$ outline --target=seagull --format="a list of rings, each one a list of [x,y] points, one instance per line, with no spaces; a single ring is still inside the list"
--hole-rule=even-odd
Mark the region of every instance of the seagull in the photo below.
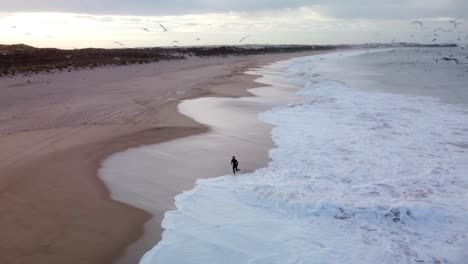
[[[410,24],[417,24],[421,26],[419,27],[424,27],[424,24],[420,21],[414,21]]]
[[[176,40],[175,40],[171,42],[174,43],[180,44],[180,42]]]
[[[440,58],[446,61],[453,61],[457,64],[460,64],[459,60],[455,58],[444,57]]]
[[[125,46],[125,45],[119,42],[113,42],[116,44],[121,46]]]
[[[147,32],[149,32],[151,31],[146,28],[143,28],[141,29]]]
[[[458,25],[463,24],[460,22],[455,21],[457,20],[450,20],[449,23],[453,24],[454,28],[457,28]]]
[[[250,35],[246,35],[248,36],[245,36],[241,39],[240,39],[239,43],[241,43],[246,39],[249,37],[250,37]]]
[[[167,32],[168,31],[166,27],[160,23],[159,24],[160,26],[163,30],[163,32]]]

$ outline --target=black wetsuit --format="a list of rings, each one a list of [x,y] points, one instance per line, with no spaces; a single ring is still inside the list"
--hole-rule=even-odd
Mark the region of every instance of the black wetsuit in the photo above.
[[[231,163],[234,175],[236,172],[237,171],[239,171],[238,166],[238,162],[234,157],[231,161]]]

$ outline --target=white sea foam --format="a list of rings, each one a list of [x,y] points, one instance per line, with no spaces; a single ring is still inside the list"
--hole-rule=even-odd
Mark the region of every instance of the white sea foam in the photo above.
[[[305,86],[299,93],[305,100],[304,104],[281,107],[262,114],[260,119],[275,125],[272,136],[278,147],[270,151],[270,165],[253,173],[198,181],[195,188],[176,197],[177,210],[166,213],[163,224],[164,232],[162,241],[142,258],[141,264],[170,263],[282,263],[468,263],[468,184],[468,110],[460,106],[445,104],[435,98],[363,91],[349,87],[344,83],[322,78],[314,65],[324,56],[294,59],[287,73],[292,82]],[[325,56],[329,61],[339,56],[335,54]],[[356,56],[360,53],[350,53],[345,56]]]

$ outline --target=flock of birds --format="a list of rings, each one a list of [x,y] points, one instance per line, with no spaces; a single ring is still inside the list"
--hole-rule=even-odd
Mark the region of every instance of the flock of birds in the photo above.
[[[439,32],[440,33],[448,33],[453,32],[463,23],[457,19],[454,19],[447,22],[452,25],[452,28],[446,28],[438,27],[432,30],[432,34],[426,35],[424,37],[432,37],[432,43],[438,40],[440,36]],[[418,25],[421,29],[422,32],[428,29],[422,21],[417,20],[410,23],[413,25]],[[466,41],[468,41],[468,35],[462,36],[462,35],[458,35],[457,41],[462,41],[462,37]],[[243,43],[247,38],[251,37],[251,35],[244,35],[239,41],[239,43]],[[162,23],[158,23],[163,32],[168,32],[168,30]],[[120,46],[124,47],[126,46],[123,42],[115,41],[113,43]],[[145,32],[149,33],[152,31],[144,26],[141,30],[145,31]],[[173,40],[172,42],[175,46],[181,43],[177,40]],[[461,34],[465,33],[462,29],[455,32]],[[52,36],[47,34],[46,38],[55,38]],[[194,40],[199,41],[202,39],[198,37]],[[15,26],[10,26],[14,29],[18,28]],[[415,34],[411,34],[410,37],[413,38]],[[24,33],[27,35],[31,35],[31,33]],[[393,43],[396,42],[394,38]]]
[[[463,23],[461,22],[456,19],[453,20],[449,20],[448,23],[453,25],[453,28],[445,29],[441,27],[435,28],[432,35],[425,35],[427,36],[431,36],[433,37],[432,42],[435,42],[440,36],[438,33],[439,31],[447,33],[452,32],[460,25]],[[429,28],[425,26],[423,22],[417,20],[410,23],[416,25],[418,25],[424,30],[428,29]],[[239,43],[243,43],[243,41],[252,36],[250,35],[246,35],[239,40]],[[159,26],[162,28],[163,32],[167,32],[168,30],[163,24],[159,23]],[[175,45],[176,44],[180,44],[179,40],[175,40],[171,42]],[[140,28],[143,30],[147,32],[152,32],[147,28]],[[125,46],[125,45],[119,42],[113,42],[121,46]],[[458,36],[457,41],[461,41],[462,40],[462,36]],[[456,32],[461,34],[466,33],[463,31],[458,31]],[[463,38],[468,41],[468,35],[467,35]],[[198,41],[202,38],[198,37],[194,40]],[[413,39],[414,35],[414,34],[410,35]],[[395,40],[393,40],[394,44]]]
[[[158,23],[163,32],[168,32],[168,30],[163,24],[159,23]],[[239,40],[239,43],[241,43],[248,38],[252,36],[250,35],[246,35]],[[116,41],[113,42],[113,43],[120,46],[124,47],[126,46],[124,43]],[[142,30],[149,33],[151,32],[151,30],[145,27],[142,28]],[[177,40],[173,40],[172,43],[173,45],[179,44],[180,46],[180,42]],[[199,41],[200,41],[202,37],[198,37],[194,40]],[[45,36],[48,38],[54,38],[53,36],[49,35]],[[12,25],[11,28],[16,29],[17,29],[17,26]],[[31,33],[25,33],[27,36],[31,35]]]
[[[459,25],[464,24],[455,18],[454,20],[450,20],[447,22],[453,26],[452,28],[447,28],[447,29],[440,27],[433,29],[432,34],[433,35],[424,35],[427,37],[432,37],[432,42],[433,42],[437,41],[440,36],[438,32],[448,33],[453,32],[457,29]],[[410,23],[413,25],[418,25],[423,31],[428,29],[429,28],[425,26],[423,22],[417,20]],[[457,39],[457,41],[462,41],[463,36],[459,35]],[[463,34],[466,33],[462,30],[455,32],[459,34]],[[464,35],[464,40],[468,40],[468,35]],[[414,37],[413,33],[410,37]]]
[[[239,43],[241,43],[245,40],[251,36],[252,35],[247,35],[243,37],[239,40]],[[168,30],[163,24],[159,23],[159,25],[163,31],[163,32],[167,32]],[[180,45],[180,42],[177,40],[173,40],[172,43],[175,46]],[[124,46],[126,45],[120,42],[115,41],[114,44],[116,44],[120,46]],[[144,30],[144,31],[149,33],[151,32],[148,28],[144,27],[140,29]],[[201,40],[201,37],[198,37],[194,40],[199,41]]]
[[[464,23],[456,19],[452,20],[449,20],[448,23],[452,25],[452,28],[446,28],[438,27],[432,30],[432,35],[425,35],[433,37],[432,42],[435,42],[441,36],[437,33],[439,32],[450,33],[457,29],[459,25],[463,24]],[[417,20],[410,23],[413,25],[418,25],[423,31],[428,29],[429,28],[425,26],[423,22]],[[459,65],[460,61],[456,58],[451,57],[441,57],[440,60],[447,61],[452,61]],[[466,33],[462,30],[458,30],[460,31],[456,31],[456,33],[461,34]],[[461,42],[462,38],[463,37],[459,35],[456,40]],[[468,40],[468,35],[464,35],[464,40]],[[434,61],[439,62],[439,58]],[[412,38],[415,35],[411,35]],[[464,46],[460,48],[464,49]]]

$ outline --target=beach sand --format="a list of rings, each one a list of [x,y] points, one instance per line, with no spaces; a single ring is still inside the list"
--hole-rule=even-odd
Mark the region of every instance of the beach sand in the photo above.
[[[0,79],[0,216],[0,263],[110,263],[122,254],[127,246],[141,237],[144,223],[151,218],[150,213],[110,199],[108,188],[97,178],[97,171],[104,159],[110,155],[137,146],[158,143],[208,131],[208,128],[177,112],[177,106],[181,100],[206,96],[235,97],[250,95],[245,90],[260,85],[254,82],[256,76],[242,74],[248,69],[276,61],[311,54],[305,53],[206,58],[192,58],[181,61],[172,61],[122,67],[113,67],[56,74]],[[164,179],[161,184],[169,183],[172,179]],[[162,213],[155,219],[162,219]]]

